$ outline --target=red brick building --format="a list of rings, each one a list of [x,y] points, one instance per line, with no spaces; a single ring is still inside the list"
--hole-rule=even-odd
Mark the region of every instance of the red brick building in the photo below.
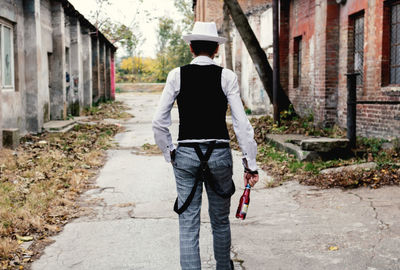
[[[357,128],[360,135],[376,137],[400,137],[400,131],[400,1],[369,0],[348,0],[338,4],[336,0],[293,0],[291,1],[281,1],[281,29],[280,33],[281,47],[281,59],[282,77],[281,81],[297,111],[302,114],[313,113],[317,123],[329,126],[336,123],[346,128],[347,87],[346,73],[360,72],[357,82],[357,101],[372,103],[370,104],[357,104]]]
[[[400,0],[343,0],[338,4],[338,0],[280,0],[280,46],[281,68],[281,84],[288,94],[298,113],[304,116],[313,113],[316,124],[326,126],[337,125],[346,128],[347,94],[347,73],[357,72],[361,74],[357,80],[357,99],[365,104],[357,104],[357,133],[362,136],[391,138],[400,136]],[[207,20],[221,22],[222,16],[222,0],[198,0],[195,9],[197,20]],[[240,4],[251,20],[251,15],[248,11],[272,2],[268,0],[260,1],[241,0]],[[257,35],[259,30],[253,22],[252,26]],[[235,71],[243,74],[243,69]]]
[[[219,27],[222,25],[223,15],[223,0],[194,0],[194,5],[195,17],[196,21],[212,21],[216,22]],[[244,11],[247,12],[252,11],[255,7],[259,7],[264,5],[267,3],[271,3],[271,0],[238,0],[239,3]]]

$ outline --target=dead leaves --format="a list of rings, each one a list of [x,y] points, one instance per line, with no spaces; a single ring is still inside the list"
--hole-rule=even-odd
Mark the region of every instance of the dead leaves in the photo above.
[[[339,249],[339,247],[337,246],[329,246],[328,250],[331,251],[338,251]]]
[[[75,202],[78,196],[89,187],[90,180],[105,161],[105,154],[104,150],[112,146],[111,140],[114,135],[123,129],[116,125],[99,124],[93,125],[79,125],[69,132],[63,134],[49,133],[38,135],[27,135],[21,140],[21,144],[16,151],[1,150],[0,159],[0,269],[11,269],[29,262],[20,248],[19,244],[35,239],[44,239],[48,236],[60,231],[62,226],[71,218],[75,217],[78,212],[78,207]]]
[[[400,185],[400,169],[394,168],[387,165],[382,168],[374,170],[362,170],[350,172],[344,172],[332,174],[303,177],[299,182],[306,185],[312,185],[317,186],[321,188],[333,188],[337,187],[346,188],[369,187],[375,189],[381,187],[385,185]]]
[[[90,120],[94,120],[115,119],[128,119],[134,117],[134,116],[126,112],[129,108],[121,102],[119,101],[115,101],[113,102],[102,103],[96,107],[93,107],[84,111],[84,115],[89,116],[90,116]]]

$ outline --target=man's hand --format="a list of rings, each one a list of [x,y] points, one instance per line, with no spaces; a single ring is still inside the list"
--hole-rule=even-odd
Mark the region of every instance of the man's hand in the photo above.
[[[251,187],[255,187],[253,186],[259,181],[259,177],[258,173],[256,174],[249,172],[244,172],[244,182],[245,186],[248,184],[250,184]]]

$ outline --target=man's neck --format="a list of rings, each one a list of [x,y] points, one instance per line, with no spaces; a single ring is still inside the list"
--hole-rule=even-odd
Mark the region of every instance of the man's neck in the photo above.
[[[210,58],[210,59],[214,59],[214,55],[211,56],[207,54],[198,54],[200,55],[195,55],[195,58],[200,56],[204,56]]]

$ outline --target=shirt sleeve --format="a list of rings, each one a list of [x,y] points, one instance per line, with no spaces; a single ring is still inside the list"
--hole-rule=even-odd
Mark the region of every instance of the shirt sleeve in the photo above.
[[[172,123],[171,118],[171,110],[176,98],[179,93],[180,87],[180,68],[176,68],[169,73],[167,79],[166,84],[162,93],[161,98],[152,122],[152,127],[155,141],[158,146],[163,153],[164,157],[167,162],[171,162],[170,152],[175,149],[169,129]]]
[[[222,87],[227,97],[229,104],[231,108],[232,119],[234,131],[238,140],[239,145],[242,151],[244,157],[247,161],[248,169],[253,171],[257,170],[256,155],[257,157],[257,144],[254,138],[254,131],[245,113],[240,95],[239,84],[238,86],[237,75],[232,71],[224,68],[223,72],[222,83]]]

